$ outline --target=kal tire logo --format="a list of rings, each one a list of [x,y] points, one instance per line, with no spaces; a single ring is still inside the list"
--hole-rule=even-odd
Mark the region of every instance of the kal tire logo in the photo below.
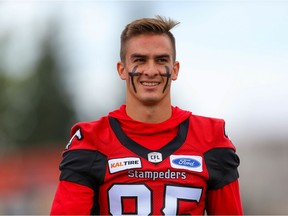
[[[110,174],[111,172],[112,174],[118,172],[125,170],[138,168],[142,168],[142,166],[140,158],[134,157],[128,157],[124,158],[110,159],[108,162]]]
[[[203,171],[202,166],[202,157],[200,156],[179,155],[171,155],[170,158],[171,167],[180,169],[184,169],[197,172],[201,172]]]

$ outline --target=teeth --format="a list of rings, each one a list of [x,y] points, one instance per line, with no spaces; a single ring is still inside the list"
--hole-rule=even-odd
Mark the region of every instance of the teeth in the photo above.
[[[159,84],[156,82],[143,82],[141,83],[145,86],[155,86]]]

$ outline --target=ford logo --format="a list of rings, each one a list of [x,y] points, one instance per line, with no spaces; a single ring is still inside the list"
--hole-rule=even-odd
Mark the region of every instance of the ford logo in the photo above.
[[[198,167],[202,164],[198,161],[190,158],[180,158],[172,160],[173,163],[178,165],[183,166],[194,168]]]

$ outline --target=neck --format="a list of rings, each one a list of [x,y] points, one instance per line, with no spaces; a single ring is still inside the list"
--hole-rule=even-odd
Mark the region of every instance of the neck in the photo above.
[[[167,120],[171,117],[172,113],[172,109],[170,103],[166,105],[159,106],[159,104],[157,105],[149,105],[145,106],[141,104],[140,106],[134,105],[136,104],[131,105],[128,103],[126,103],[126,114],[134,120],[147,123],[160,123]]]

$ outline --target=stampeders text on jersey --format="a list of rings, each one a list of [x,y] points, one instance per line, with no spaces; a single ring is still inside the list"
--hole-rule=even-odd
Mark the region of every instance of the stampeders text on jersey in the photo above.
[[[159,179],[186,179],[186,172],[178,172],[180,171],[174,172],[169,169],[165,172],[161,171],[149,171],[133,170],[129,170],[128,173],[128,177],[131,178],[145,178],[154,180]]]

